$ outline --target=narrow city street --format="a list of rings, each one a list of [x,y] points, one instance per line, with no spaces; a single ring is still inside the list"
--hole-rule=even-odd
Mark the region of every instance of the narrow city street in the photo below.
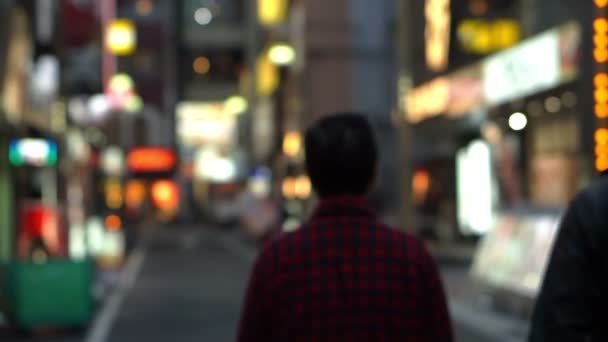
[[[139,271],[133,287],[128,290],[115,316],[95,327],[89,333],[88,342],[110,341],[114,342],[143,341],[234,341],[241,305],[249,272],[256,251],[254,246],[235,231],[223,231],[202,227],[166,228],[151,238],[146,247],[145,259]],[[466,342],[485,341],[510,342],[523,341],[524,337],[514,321],[482,309],[476,312],[466,296],[467,270],[461,266],[444,266],[443,273],[450,299],[457,337],[457,341]],[[100,334],[98,329],[108,329]]]
[[[235,340],[241,307],[250,269],[256,253],[256,247],[236,230],[221,230],[208,227],[191,225],[167,227],[158,230],[149,236],[143,246],[135,251],[126,267],[123,284],[102,306],[88,331],[36,331],[28,337],[20,337],[0,331],[0,340],[10,342],[37,342],[41,341],[62,342],[82,341],[89,342],[174,341],[178,342],[199,341],[223,342]],[[461,263],[441,263],[442,273],[450,300],[450,306],[458,342],[516,342],[525,340],[525,325],[520,321],[492,311],[476,302],[468,276],[468,268]]]
[[[198,226],[189,228],[170,228],[163,231],[150,241],[146,249],[146,259],[134,284],[125,298],[109,332],[107,341],[234,341],[242,299],[246,284],[251,261],[221,243],[220,235],[226,233],[211,231]]]

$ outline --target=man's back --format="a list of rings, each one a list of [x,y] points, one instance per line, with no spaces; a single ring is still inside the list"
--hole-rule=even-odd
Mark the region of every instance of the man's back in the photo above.
[[[608,305],[608,259],[606,255],[608,248],[608,178],[598,180],[574,199],[563,217],[534,313],[529,341],[608,341],[608,325],[606,325],[605,312]]]
[[[310,341],[314,340],[349,341],[452,341],[452,334],[442,287],[435,265],[422,245],[413,238],[380,224],[362,198],[343,197],[323,201],[311,219],[298,231],[285,235],[266,246],[257,262],[250,287],[240,335],[241,341]]]

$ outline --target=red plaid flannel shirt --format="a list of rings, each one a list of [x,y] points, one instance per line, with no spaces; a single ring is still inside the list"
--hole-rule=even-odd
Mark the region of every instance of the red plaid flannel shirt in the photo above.
[[[423,245],[414,238],[390,228],[379,222],[363,197],[341,197],[322,201],[309,221],[297,231],[281,236],[264,247],[255,264],[246,298],[237,341],[418,341],[447,342],[454,341],[444,293],[436,266]]]

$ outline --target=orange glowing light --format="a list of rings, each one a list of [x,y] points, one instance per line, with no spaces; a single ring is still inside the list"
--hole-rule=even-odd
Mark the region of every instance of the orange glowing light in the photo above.
[[[107,229],[113,231],[117,231],[121,229],[122,225],[122,221],[119,216],[115,215],[110,215],[106,217],[105,221],[105,225]]]
[[[146,194],[146,190],[145,183],[139,180],[132,180],[127,183],[125,191],[125,202],[128,208],[136,208],[140,206],[144,202]]]
[[[599,33],[607,33],[608,31],[608,19],[606,18],[598,18],[594,20],[593,25],[595,31]]]
[[[597,103],[604,103],[608,102],[608,89],[606,88],[600,88],[594,91],[594,98]]]
[[[211,67],[211,65],[209,59],[205,57],[201,56],[196,58],[193,63],[193,67],[194,71],[198,74],[205,74],[209,72]]]
[[[300,152],[302,148],[302,136],[299,132],[295,131],[291,131],[286,134],[283,141],[283,150],[284,154],[290,157],[296,157]]]
[[[153,11],[154,7],[154,6],[151,0],[138,0],[136,3],[136,11],[139,15],[143,16],[147,16],[148,15]]]
[[[290,199],[290,198],[294,198],[296,195],[296,179],[292,178],[293,177],[288,177],[283,180],[282,185],[282,192],[284,197]]]
[[[599,8],[601,9],[606,7],[607,5],[608,7],[608,0],[594,0],[594,4]]]
[[[596,62],[600,63],[604,63],[608,61],[608,49],[604,48],[597,48],[595,49],[594,50],[594,58]]]
[[[601,88],[608,87],[608,74],[606,73],[598,73],[594,78],[594,83],[596,87]]]
[[[604,171],[608,170],[608,157],[598,157],[596,160],[595,167],[596,165],[596,170],[600,172],[604,172]]]
[[[137,148],[130,152],[127,159],[130,172],[143,173],[155,173],[172,171],[176,167],[177,159],[175,152],[171,149],[167,148]]]
[[[602,104],[596,104],[595,107],[595,114],[597,118],[603,119],[608,118],[608,104],[604,103],[600,103]]]
[[[151,191],[152,200],[156,207],[160,209],[167,210],[172,210],[176,209],[179,205],[179,190],[177,185],[174,181],[168,180],[163,180],[155,182],[152,186]]]
[[[413,195],[416,202],[422,202],[426,197],[430,188],[431,180],[430,175],[427,171],[423,170],[417,170],[414,174],[412,181],[412,185]]]
[[[608,128],[598,128],[595,132],[594,136],[595,142],[595,147],[594,151],[596,156],[595,166],[597,171],[602,172],[608,170]]]
[[[595,133],[595,142],[598,144],[603,144],[601,145],[608,144],[608,129],[604,128],[598,128]]]
[[[295,180],[294,187],[294,191],[296,196],[301,199],[307,199],[310,197],[312,190],[312,185],[309,177],[305,175],[302,175]]]
[[[596,145],[594,150],[596,155],[598,158],[603,157],[607,157],[608,159],[608,145]]]
[[[599,34],[594,35],[593,40],[595,45],[599,47],[604,47],[608,46],[608,36],[605,34],[601,34],[597,33]]]

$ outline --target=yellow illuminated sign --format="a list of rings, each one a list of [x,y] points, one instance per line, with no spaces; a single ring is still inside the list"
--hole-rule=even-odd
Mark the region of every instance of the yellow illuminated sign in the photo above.
[[[520,27],[516,20],[502,19],[489,22],[488,21],[473,19],[468,19],[460,22],[457,31],[459,40],[464,51],[474,53],[485,54],[506,49],[516,44],[520,39]]]
[[[436,79],[409,92],[405,98],[405,106],[409,122],[416,123],[433,116],[439,115],[447,110],[449,106],[450,83],[448,78],[444,77]]]
[[[259,95],[264,96],[269,96],[276,90],[279,85],[280,81],[279,71],[277,67],[271,62],[266,54],[262,54],[257,61],[257,91]]]
[[[450,9],[450,0],[426,0],[425,7],[426,27],[425,31],[426,45],[426,61],[429,68],[434,71],[442,71],[447,67],[449,57],[450,35],[451,16]]]
[[[137,40],[135,24],[131,20],[125,19],[118,19],[109,23],[105,33],[105,47],[113,54],[120,56],[126,56],[131,54],[135,51]]]
[[[283,143],[283,153],[289,157],[296,157],[300,152],[302,148],[302,136],[300,132],[294,131],[290,131],[284,136]]]
[[[111,178],[106,181],[105,188],[105,201],[108,208],[113,209],[117,209],[121,208],[124,202],[123,195],[123,190],[122,185],[118,179],[114,178]]]
[[[287,16],[288,5],[287,0],[258,0],[258,18],[260,23],[265,26],[276,26],[282,24],[285,20]]]

